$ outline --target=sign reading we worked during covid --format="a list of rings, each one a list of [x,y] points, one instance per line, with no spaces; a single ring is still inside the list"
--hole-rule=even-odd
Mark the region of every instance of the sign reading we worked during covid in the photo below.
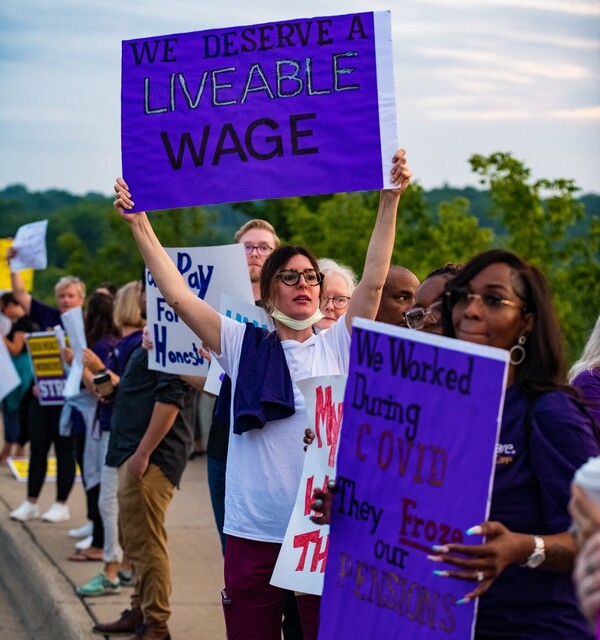
[[[32,363],[35,381],[38,391],[38,400],[40,405],[64,405],[64,388],[66,380],[66,374],[61,355],[61,345],[63,341],[63,333],[56,331],[26,333],[26,345]]]
[[[506,351],[359,319],[353,325],[350,367],[344,400],[344,413],[337,458],[337,487],[333,500],[328,552],[321,611],[327,611],[327,625],[321,625],[319,640],[357,637],[466,640],[472,638],[477,600],[464,604],[458,603],[476,584],[433,574],[433,570],[454,568],[428,559],[433,546],[454,543],[479,544],[483,537],[465,534],[467,530],[487,519],[509,357]]]
[[[245,302],[254,303],[253,294],[243,244],[207,247],[167,248],[166,252],[177,267],[190,290],[214,309],[219,310],[222,294],[227,293]],[[206,375],[208,371],[208,361],[200,354],[201,340],[179,317],[162,295],[150,272],[146,269],[147,317],[149,335],[154,345],[149,354],[149,368],[176,374],[197,375]]]
[[[295,20],[130,40],[122,42],[122,151],[123,175],[133,195],[136,211],[259,199],[390,188],[389,172],[397,145],[395,96],[392,63],[391,23],[389,11]]]

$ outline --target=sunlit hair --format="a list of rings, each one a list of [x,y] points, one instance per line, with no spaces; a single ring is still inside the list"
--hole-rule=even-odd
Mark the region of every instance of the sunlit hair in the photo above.
[[[534,315],[531,333],[527,336],[524,361],[515,369],[515,382],[522,384],[527,391],[536,394],[558,388],[571,389],[566,385],[564,348],[561,330],[552,302],[549,286],[544,276],[538,268],[528,263],[512,252],[502,249],[492,249],[481,253],[472,258],[455,277],[446,283],[445,291],[450,291],[455,288],[467,287],[471,280],[490,265],[501,263],[507,264],[512,270],[511,281],[516,294],[523,302],[524,309],[521,313]],[[444,303],[442,309],[442,321],[445,335],[455,337],[452,314],[448,296],[444,296]]]
[[[54,288],[55,295],[57,298],[61,291],[68,287],[72,285],[76,287],[78,290],[82,299],[85,299],[86,293],[86,287],[83,281],[77,277],[73,276],[64,276],[59,279]]]
[[[356,276],[350,267],[335,261],[330,258],[320,258],[316,261],[319,266],[319,270],[325,278],[329,278],[332,276],[340,276],[345,282],[348,289],[348,295],[351,296],[356,288]]]
[[[131,281],[119,288],[116,294],[114,303],[113,314],[114,323],[121,332],[125,326],[143,328],[146,323],[141,314],[139,303],[139,297],[142,286],[142,281]]]
[[[236,243],[240,242],[241,237],[248,231],[254,229],[259,229],[267,231],[272,234],[273,238],[274,250],[280,246],[280,240],[275,231],[274,227],[269,222],[262,219],[252,219],[240,227],[234,234],[234,239]]]
[[[100,292],[92,292],[87,301],[84,319],[84,326],[87,344],[91,347],[101,339],[106,336],[118,336],[118,331],[113,321],[113,297]]]
[[[570,383],[580,374],[585,371],[591,371],[595,369],[600,369],[600,315],[596,321],[595,325],[583,350],[581,357],[574,363],[569,372],[568,377]]]
[[[272,252],[266,260],[261,271],[260,282],[261,304],[269,315],[275,308],[274,304],[276,288],[276,276],[294,256],[301,255],[307,258],[310,262],[315,271],[319,272],[319,266],[316,258],[308,248],[301,246],[284,245]],[[323,281],[319,284],[321,296],[323,289]]]

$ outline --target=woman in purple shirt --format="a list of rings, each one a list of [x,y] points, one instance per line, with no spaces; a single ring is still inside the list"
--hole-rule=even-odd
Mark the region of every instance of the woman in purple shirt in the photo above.
[[[511,357],[500,437],[503,454],[497,458],[489,520],[474,527],[467,533],[485,535],[486,541],[480,545],[451,544],[437,548],[432,560],[439,562],[442,576],[475,583],[458,604],[466,606],[479,597],[475,640],[505,639],[587,639],[590,632],[578,609],[571,578],[576,548],[569,531],[570,517],[567,509],[571,480],[576,469],[590,457],[600,454],[594,422],[574,390],[566,384],[562,339],[547,283],[540,271],[509,251],[495,249],[476,255],[446,287],[443,315],[444,330],[447,335],[484,345],[510,350]]]
[[[596,421],[596,425],[600,428],[600,315],[596,321],[594,328],[585,346],[582,354],[580,358],[572,367],[569,372],[569,380],[572,385],[578,389],[588,404],[588,409]]]

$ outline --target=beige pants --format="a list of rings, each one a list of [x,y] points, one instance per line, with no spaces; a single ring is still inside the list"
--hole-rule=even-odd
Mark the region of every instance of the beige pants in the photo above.
[[[118,492],[119,514],[119,528],[123,550],[132,563],[136,580],[134,590],[131,597],[131,606],[142,610],[145,623],[166,623],[170,616],[171,572],[167,544],[167,534],[165,526],[166,512],[174,493],[174,486],[156,465],[150,464],[140,482],[127,470],[127,462],[119,467],[119,487]]]

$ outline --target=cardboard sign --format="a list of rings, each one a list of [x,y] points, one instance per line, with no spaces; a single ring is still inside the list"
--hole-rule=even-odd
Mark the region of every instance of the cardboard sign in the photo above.
[[[312,419],[309,426],[315,435],[315,440],[307,449],[302,476],[295,504],[272,578],[270,583],[290,590],[318,595],[322,593],[329,537],[329,525],[316,525],[310,520],[312,495],[315,488],[325,488],[329,480],[336,477],[336,458],[343,413],[343,402],[347,375],[317,376],[297,383],[305,398],[308,416]]]
[[[371,12],[234,27],[129,40],[122,42],[122,151],[123,175],[133,195],[137,211],[259,199],[390,188],[389,172],[397,145],[395,97],[391,39],[390,12]]]
[[[83,353],[87,345],[84,324],[82,307],[78,306],[71,309],[66,312],[61,314],[61,320],[67,334],[69,341],[69,345],[73,351],[73,359],[71,364],[63,391],[65,398],[69,398],[78,394],[80,389],[83,372]]]
[[[66,380],[66,374],[61,355],[61,346],[65,337],[62,331],[33,332],[25,336],[28,353],[31,359],[35,382],[39,391],[38,400],[40,405],[64,405],[64,388]]]
[[[8,261],[6,257],[7,252],[13,243],[13,239],[9,238],[0,238],[0,291],[8,291],[12,290],[12,286],[10,274],[11,274]],[[25,289],[30,292],[32,291],[33,283],[33,269],[24,269],[20,274],[24,284]]]
[[[43,220],[23,225],[18,229],[13,242],[13,248],[17,250],[17,256],[8,262],[12,273],[19,272],[25,269],[46,269],[47,265],[46,240],[46,233],[48,224],[48,220]]]
[[[359,637],[464,640],[472,637],[477,603],[456,604],[473,587],[472,583],[434,575],[432,571],[452,568],[426,559],[433,546],[455,542],[473,544],[481,543],[482,536],[466,536],[466,530],[487,520],[508,365],[508,352],[474,344],[360,319],[354,321],[349,375],[344,401],[344,423],[339,445],[337,486],[332,507],[330,540],[321,610],[327,611],[327,624],[321,625],[319,640]]]
[[[166,251],[184,278],[189,288],[214,309],[219,310],[221,294],[226,292],[240,299],[253,303],[253,294],[243,245],[237,244],[199,248],[167,248]],[[176,374],[195,375],[206,375],[208,371],[208,363],[199,352],[201,341],[166,302],[148,270],[146,271],[147,315],[149,335],[155,346],[149,353],[149,368]]]

